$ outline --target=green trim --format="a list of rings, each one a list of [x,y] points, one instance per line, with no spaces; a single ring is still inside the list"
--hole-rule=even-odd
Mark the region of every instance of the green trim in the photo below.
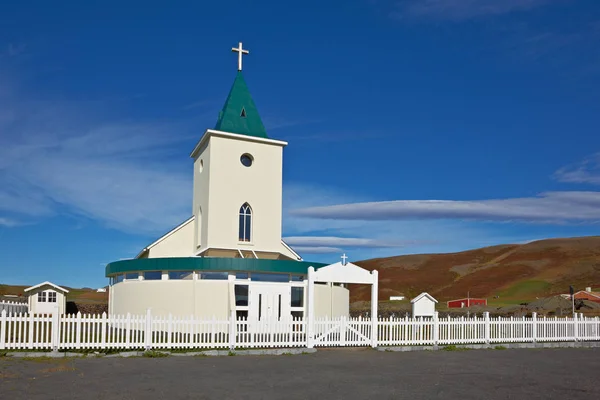
[[[256,106],[251,96],[248,87],[240,70],[238,73],[223,107],[219,114],[215,129],[220,131],[233,133],[262,138],[268,138],[266,131],[259,114]]]
[[[123,260],[110,263],[106,266],[105,273],[106,277],[120,273],[140,271],[152,271],[156,270],[167,271],[239,271],[306,274],[309,266],[313,266],[316,270],[329,264],[289,260],[252,259],[232,258],[190,257],[184,258],[154,258]]]

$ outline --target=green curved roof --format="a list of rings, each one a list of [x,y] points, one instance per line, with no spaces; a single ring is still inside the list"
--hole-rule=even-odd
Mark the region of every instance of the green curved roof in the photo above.
[[[282,273],[306,274],[309,266],[313,266],[316,270],[329,264],[289,260],[250,259],[234,258],[188,257],[182,257],[180,258],[150,258],[125,260],[117,261],[107,264],[105,271],[107,277],[113,275],[126,272],[145,271],[153,271],[157,270],[166,271],[240,271]]]
[[[256,106],[251,96],[248,88],[241,71],[238,71],[237,75],[218,119],[215,129],[221,131],[263,138],[268,138],[266,131],[259,114]]]

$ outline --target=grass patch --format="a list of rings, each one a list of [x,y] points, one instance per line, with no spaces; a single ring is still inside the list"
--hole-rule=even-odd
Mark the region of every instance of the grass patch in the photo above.
[[[455,345],[448,345],[444,347],[443,346],[442,350],[447,351],[465,351],[470,349],[463,347],[459,347]]]
[[[236,356],[236,352],[231,350],[228,352],[228,356]]]
[[[496,350],[506,350],[507,348],[507,347],[500,345],[498,345],[493,348]]]
[[[525,299],[530,299],[535,298],[535,296],[545,292],[551,287],[551,284],[545,281],[537,280],[527,280],[518,282],[498,292],[500,299],[507,298],[516,299],[514,298]]]
[[[148,350],[143,353],[143,357],[152,358],[158,358],[167,357],[170,355],[168,354],[163,352],[152,350]]]
[[[8,351],[3,350],[1,351],[0,352],[0,358],[3,357],[7,357],[8,353]]]

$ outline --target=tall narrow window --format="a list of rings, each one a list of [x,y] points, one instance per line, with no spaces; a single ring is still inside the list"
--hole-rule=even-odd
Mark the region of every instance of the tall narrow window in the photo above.
[[[247,202],[240,208],[239,215],[239,241],[244,242],[251,242],[251,225],[252,211],[250,206]]]
[[[202,228],[202,210],[200,207],[198,210],[198,214],[196,219],[196,223],[197,247],[201,247],[201,243],[202,236],[201,238]]]

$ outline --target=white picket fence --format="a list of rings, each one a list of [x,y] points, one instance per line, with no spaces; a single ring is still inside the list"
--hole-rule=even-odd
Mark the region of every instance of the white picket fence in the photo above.
[[[535,314],[529,318],[490,318],[486,312],[482,317],[438,318],[379,318],[375,324],[369,318],[318,318],[311,322],[304,319],[290,319],[254,321],[236,320],[234,313],[226,320],[152,316],[149,310],[146,315],[38,315],[1,311],[0,316],[0,349],[53,349],[60,350],[83,349],[181,349],[256,348],[336,346],[383,346],[477,344],[577,341],[600,341],[600,317],[588,318],[578,315],[568,318],[538,318]]]
[[[28,311],[28,304],[26,303],[11,301],[0,301],[0,312],[6,310],[7,313],[27,313]]]

